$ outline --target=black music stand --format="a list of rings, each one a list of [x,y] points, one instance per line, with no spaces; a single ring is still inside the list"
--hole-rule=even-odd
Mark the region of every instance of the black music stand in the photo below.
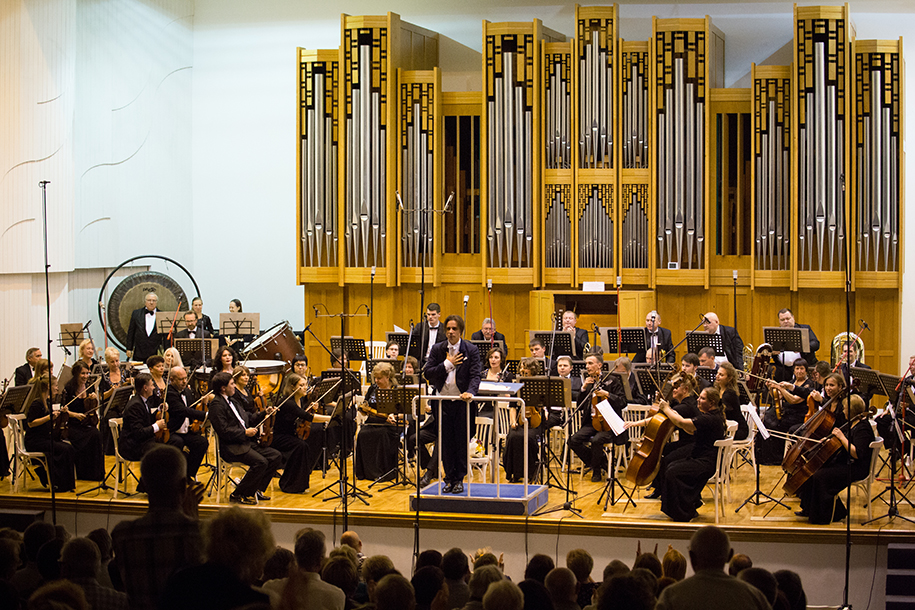
[[[805,328],[789,327],[763,327],[765,343],[769,343],[774,351],[781,352],[789,351],[793,352],[802,353],[810,352],[809,329]]]
[[[399,385],[404,386],[419,385],[420,381],[420,378],[418,374],[411,375],[407,375],[402,372],[396,374],[396,378]]]
[[[485,356],[491,348],[498,347],[502,349],[503,354],[507,354],[505,343],[501,340],[495,340],[491,341],[483,339],[484,340],[471,340],[468,341],[476,346],[481,354],[481,358],[485,358]]]
[[[586,370],[585,364],[584,360],[574,360],[574,358],[571,362],[571,370],[570,375],[582,377],[582,372]]]
[[[344,369],[336,368],[328,369],[321,372],[321,376],[322,380],[326,380],[331,379],[336,380],[341,379],[344,375],[344,371],[349,379],[349,382],[361,388],[362,380],[361,371],[356,371],[348,368]]]
[[[751,394],[744,380],[738,380],[738,392],[741,405],[747,404],[748,405],[756,406]]]
[[[392,342],[396,343],[399,348],[399,354],[405,357],[412,354],[408,348],[408,341],[411,345],[410,346],[415,352],[419,352],[419,335],[415,333],[411,336],[409,333],[403,332],[386,332],[386,344]]]
[[[407,422],[406,415],[412,412],[412,400],[420,395],[419,387],[411,388],[376,389],[377,393],[377,411],[381,414],[396,414],[402,416],[402,430],[401,443],[403,462],[398,458],[395,467],[390,471],[384,474],[369,485],[369,489],[379,483],[385,482],[390,483],[378,491],[381,492],[397,486],[413,486],[412,481],[406,472],[406,448]],[[392,471],[396,477],[391,481],[385,481]]]
[[[520,360],[506,360],[505,366],[505,370],[513,376],[517,376],[520,364]]]
[[[656,365],[644,366],[634,366],[633,371],[635,372],[640,395],[647,397],[650,401],[654,398],[656,393],[660,392],[664,381],[673,370],[673,365],[665,363]]]
[[[717,370],[713,368],[700,366],[696,368],[696,372],[695,377],[698,379],[703,379],[711,385],[713,385],[717,374]]]
[[[341,341],[341,336],[331,336],[330,343],[332,351],[340,351],[345,361],[350,362],[356,361],[362,362],[368,359],[364,340],[358,339],[351,336],[344,336]]]
[[[11,386],[0,398],[0,413],[5,412],[12,414],[19,414],[25,412],[24,408],[28,401],[33,389],[33,385]]]
[[[712,347],[716,351],[716,356],[721,357],[726,356],[723,347],[722,339],[720,334],[712,334],[702,331],[687,331],[686,334],[688,352],[696,354],[704,347]]]
[[[174,343],[183,362],[188,363],[189,366],[202,365],[206,365],[212,361],[218,348],[218,339],[214,338],[177,338]]]
[[[372,372],[379,363],[386,363],[391,364],[394,369],[396,375],[402,368],[403,361],[396,359],[382,358],[380,359],[370,359],[366,361],[366,378],[368,383],[374,383]]]
[[[519,380],[522,385],[519,392],[519,397],[523,399],[525,406],[539,409],[541,413],[545,410],[547,414],[552,407],[563,408],[571,402],[571,379],[558,377],[541,377],[524,377]],[[551,450],[548,442],[541,441],[540,473],[546,472],[546,476],[539,479],[548,487],[569,491],[554,474],[550,466],[551,460],[561,461]],[[528,445],[525,443],[525,452]]]
[[[556,357],[563,355],[574,356],[574,331],[556,331],[544,330],[542,331],[529,331],[531,341],[537,338],[545,347],[552,345],[552,357],[555,361]]]
[[[616,470],[617,458],[617,449],[619,445],[615,442],[610,442],[611,453],[608,465],[607,481],[603,490],[597,502],[599,506],[606,496],[604,504],[604,510],[607,510],[607,505],[613,506],[625,496],[626,500],[623,510],[624,512],[630,503],[635,508],[637,506],[633,499],[631,494],[619,480]],[[628,384],[624,380],[623,385],[626,389],[627,395],[632,396],[628,389]],[[616,492],[617,485],[621,493],[618,498]],[[618,373],[609,373],[609,375],[620,377]]]
[[[634,353],[638,351],[644,350],[647,340],[647,330],[643,327],[625,327],[621,328],[607,327],[600,327],[599,331],[601,339],[601,345],[605,353]]]

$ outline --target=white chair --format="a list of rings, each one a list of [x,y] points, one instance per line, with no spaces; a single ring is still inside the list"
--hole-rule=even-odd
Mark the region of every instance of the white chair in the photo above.
[[[50,476],[47,459],[43,452],[30,452],[25,449],[24,442],[24,429],[26,414],[10,414],[9,419],[13,445],[12,483],[14,494],[19,492],[22,479],[27,473],[34,481],[37,477],[34,462],[38,462],[44,467],[46,475]]]
[[[370,342],[366,341],[366,351],[371,359],[382,359],[386,358],[386,341],[372,341]]]
[[[500,454],[504,453],[505,441],[511,428],[510,407],[509,403],[496,402],[496,415],[498,419],[498,432],[495,437],[495,442],[499,444]]]
[[[216,460],[216,489],[217,493],[216,502],[220,504],[223,491],[228,492],[228,486],[230,482],[237,486],[240,479],[236,479],[231,476],[231,472],[233,468],[241,468],[246,474],[248,466],[241,462],[232,462],[224,459],[221,455],[219,437],[215,435],[216,440],[215,444]],[[273,483],[271,480],[271,488]]]
[[[871,489],[878,470],[879,459],[879,455],[884,443],[883,438],[877,435],[875,440],[870,443],[871,453],[870,467],[868,476],[860,481],[856,481],[851,484],[852,491],[859,492],[865,496],[865,506],[867,510],[867,519],[872,520],[872,497]],[[851,515],[851,506],[847,507],[849,519]],[[836,501],[841,494],[841,492],[834,501],[833,513],[834,512]]]
[[[475,420],[475,431],[474,436],[483,448],[483,453],[480,457],[471,454],[470,459],[471,470],[470,475],[472,481],[473,477],[473,470],[476,469],[481,473],[483,483],[487,482],[489,467],[493,459],[493,454],[491,450],[493,419],[488,417],[483,417],[477,416]]]
[[[748,434],[746,438],[742,440],[734,440],[726,458],[728,462],[728,473],[727,488],[728,500],[731,501],[730,478],[730,471],[736,460],[745,459],[752,465],[754,476],[756,471],[755,448],[755,437],[757,432],[757,428],[753,419],[749,412],[754,409],[753,405],[742,405],[741,410],[748,424]]]
[[[648,405],[643,405],[629,404],[623,411],[623,418],[625,422],[633,423],[647,418],[651,407]],[[631,459],[637,449],[645,430],[646,424],[632,425],[628,430],[629,446],[629,458]]]
[[[130,465],[139,462],[126,459],[120,454],[119,447],[119,440],[120,434],[123,424],[123,418],[113,418],[108,420],[110,429],[115,459],[116,483],[114,487],[113,498],[117,500],[122,480],[124,485],[123,493],[127,493],[127,484],[129,477],[133,477],[135,481],[139,484],[139,480]]]
[[[733,438],[737,428],[737,422],[728,420],[725,438],[714,443],[718,449],[716,461],[716,471],[714,476],[709,480],[708,485],[714,485],[713,493],[715,500],[715,519],[717,524],[719,521],[719,517],[723,515],[725,507],[724,497],[722,497],[727,486],[730,468],[730,463],[728,459],[734,440]]]

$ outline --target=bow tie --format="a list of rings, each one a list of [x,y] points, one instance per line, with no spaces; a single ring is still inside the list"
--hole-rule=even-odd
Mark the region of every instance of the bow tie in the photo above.
[[[145,313],[147,314],[145,315],[155,315],[155,311],[151,311],[147,309]]]

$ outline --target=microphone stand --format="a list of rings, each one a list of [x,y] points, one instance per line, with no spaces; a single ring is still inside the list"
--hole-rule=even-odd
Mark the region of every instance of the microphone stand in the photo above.
[[[42,204],[44,261],[44,269],[46,293],[47,346],[47,357],[50,363],[52,346],[51,325],[50,300],[49,277],[48,232],[47,199],[46,188],[50,181],[43,180],[38,183],[41,190]],[[47,474],[50,493],[52,516],[52,523],[56,524],[56,499],[55,486],[52,475],[52,466],[54,462],[54,452],[53,425],[51,425],[51,441],[48,456],[48,470]],[[49,415],[53,410],[53,397],[50,393],[50,370],[49,372]]]

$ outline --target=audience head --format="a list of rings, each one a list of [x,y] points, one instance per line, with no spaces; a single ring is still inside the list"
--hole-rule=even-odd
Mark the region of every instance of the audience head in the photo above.
[[[453,580],[459,580],[467,578],[470,573],[468,558],[460,548],[452,548],[444,554],[442,561],[442,570],[446,579]]]
[[[48,582],[60,578],[60,555],[62,548],[65,543],[62,539],[56,537],[45,543],[38,552],[37,563],[38,570],[45,582]]]
[[[294,552],[297,564],[299,568],[307,572],[320,572],[326,553],[326,539],[324,533],[319,530],[309,528],[305,528],[296,533]]]
[[[426,566],[416,571],[411,581],[415,596],[416,604],[420,606],[429,607],[444,585],[444,575],[441,569],[431,566]]]
[[[733,555],[729,562],[728,573],[732,576],[737,576],[738,573],[745,569],[752,567],[753,565],[751,558],[744,554],[739,553]]]
[[[662,560],[662,568],[663,576],[671,578],[676,581],[680,581],[685,577],[687,566],[687,559],[679,552],[670,545]]]
[[[351,547],[344,545],[342,545],[328,551],[328,558],[338,556],[344,557],[356,566],[358,571],[359,561],[356,551]]]
[[[150,506],[176,508],[180,506],[184,499],[187,487],[186,464],[185,458],[181,451],[172,445],[158,444],[145,454],[141,462],[141,478],[145,486]]]
[[[0,580],[9,580],[20,566],[20,544],[15,540],[8,538],[4,538],[0,540]]]
[[[343,554],[338,554],[330,557],[325,564],[321,572],[321,580],[337,587],[343,591],[347,598],[351,598],[356,592],[359,582],[358,569],[356,564],[347,556]]]
[[[652,572],[644,568],[638,568],[634,567],[629,574],[632,577],[644,581],[651,591],[657,596],[658,577]]]
[[[785,597],[791,610],[805,610],[807,606],[807,600],[800,576],[796,572],[789,570],[778,570],[773,574],[778,584],[779,590]]]
[[[366,558],[362,566],[362,575],[365,580],[370,600],[374,600],[374,592],[377,585],[383,577],[396,572],[393,564],[389,557],[382,555],[375,555]]]
[[[61,576],[65,578],[96,578],[101,568],[101,555],[97,545],[88,538],[77,537],[65,543],[61,551],[60,563],[61,567]]]
[[[103,528],[97,528],[87,534],[87,538],[95,542],[99,550],[102,563],[109,561],[112,557],[113,553],[113,548],[112,539],[107,529]]]
[[[434,549],[429,549],[420,553],[417,559],[416,570],[420,569],[427,566],[433,566],[441,569],[443,556],[440,552]]]
[[[552,570],[548,573],[545,579],[544,584],[554,604],[560,601],[576,602],[579,584],[573,572],[567,568],[559,567]]]
[[[482,601],[485,594],[491,584],[503,580],[504,576],[499,568],[495,566],[489,565],[475,570],[472,574],[469,583],[469,594],[471,600]]]
[[[43,585],[37,589],[28,600],[27,610],[90,610],[84,591],[80,586],[65,580],[60,580]]]
[[[405,578],[399,574],[388,574],[381,579],[376,588],[375,595],[376,610],[414,610],[416,606],[416,600],[413,588],[410,582]]]
[[[605,583],[611,578],[617,575],[629,574],[630,568],[625,563],[618,559],[614,559],[609,562],[603,571],[602,580]]]
[[[277,546],[265,563],[261,581],[265,582],[271,580],[280,579],[288,577],[292,569],[295,565],[295,556],[293,552],[283,547]]]
[[[535,554],[529,561],[524,573],[524,578],[544,582],[548,573],[555,568],[554,560],[549,556],[544,554]]]
[[[499,559],[491,552],[484,552],[477,557],[474,561],[473,566],[474,571],[479,568],[486,566],[491,565],[499,566]]]
[[[504,580],[491,584],[484,596],[482,601],[484,610],[523,610],[524,606],[524,597],[520,588],[515,584],[510,581]]]
[[[209,562],[217,564],[229,569],[240,581],[251,585],[261,576],[266,560],[276,547],[270,523],[263,511],[245,510],[235,507],[220,511],[215,518],[208,523],[205,531],[206,537],[206,554]]]
[[[533,580],[525,580],[517,585],[521,589],[524,599],[523,606],[524,610],[554,610],[553,603],[547,590],[543,583]]]
[[[597,610],[650,610],[654,608],[656,600],[653,590],[647,582],[636,574],[623,574],[612,577],[601,589],[597,604]]]
[[[35,521],[26,528],[23,534],[23,544],[27,561],[36,561],[40,548],[47,542],[55,538],[56,534],[54,525],[48,522],[42,521]]]
[[[593,568],[593,558],[585,549],[574,549],[568,552],[566,559],[566,566],[573,572],[580,583],[588,582]]]
[[[751,567],[743,570],[737,574],[737,578],[746,582],[762,592],[771,606],[774,606],[778,593],[778,583],[774,575],[770,572],[762,568]]]
[[[699,528],[691,538],[689,549],[690,562],[695,572],[702,570],[723,570],[725,565],[730,559],[733,553],[727,534],[721,529],[712,525]]]
[[[658,578],[664,575],[661,561],[655,553],[640,553],[633,564],[633,570],[640,568],[648,570]]]

